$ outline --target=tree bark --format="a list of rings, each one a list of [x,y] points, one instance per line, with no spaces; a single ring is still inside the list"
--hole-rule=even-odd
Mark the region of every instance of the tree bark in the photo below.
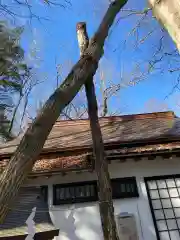
[[[73,99],[78,92],[82,85],[86,82],[88,78],[93,77],[98,67],[98,62],[103,54],[103,46],[109,30],[117,14],[127,1],[128,0],[115,0],[109,7],[97,31],[94,36],[90,41],[90,43],[82,58],[77,62],[65,80],[61,85],[50,97],[46,102],[41,111],[26,132],[12,158],[1,176],[0,181],[0,223],[2,223],[8,211],[8,207],[11,203],[11,201],[17,194],[28,174],[31,170],[42,149],[45,142],[55,122],[62,111]],[[105,208],[104,211],[108,211]],[[104,203],[102,203],[103,207]]]
[[[175,43],[180,53],[180,1],[178,0],[148,0],[151,7],[152,7],[153,13],[154,15],[157,19],[163,26],[168,32],[170,36]]]
[[[93,79],[93,77],[89,77],[85,83],[85,89],[87,98],[88,106],[88,111],[90,122],[91,131],[93,143],[93,148],[95,159],[95,169],[97,176],[98,189],[99,205],[101,220],[102,228],[105,240],[119,240],[117,233],[116,227],[116,223],[114,217],[114,210],[112,196],[111,182],[108,170],[108,163],[106,159],[103,142],[101,130],[98,117],[98,107],[95,90]],[[89,43],[88,35],[86,29],[86,23],[81,22],[77,24],[77,35],[80,51],[80,56],[82,57]]]

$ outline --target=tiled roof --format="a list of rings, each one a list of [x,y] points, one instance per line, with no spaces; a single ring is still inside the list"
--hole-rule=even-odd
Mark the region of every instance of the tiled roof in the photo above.
[[[77,171],[88,170],[92,170],[93,168],[92,160],[93,156],[92,157],[92,152],[86,152],[88,153],[83,153],[81,154],[63,157],[59,157],[58,154],[49,156],[43,156],[35,162],[31,175],[34,174],[45,174],[49,173]],[[143,146],[138,146],[117,148],[112,150],[106,150],[106,155],[108,160],[115,159],[120,159],[120,157],[130,157],[134,156],[135,157],[138,155],[149,155],[153,153],[157,153],[156,154],[164,152],[169,153],[180,151],[180,141],[176,142],[169,143],[153,144],[147,144]],[[7,159],[5,160],[1,160],[0,163],[0,173],[2,172],[7,165],[9,160]]]
[[[160,113],[155,113],[143,114],[120,116],[99,118],[101,129],[103,136],[104,143],[105,145],[113,143],[120,143],[136,141],[147,141],[152,139],[171,138],[180,138],[180,119],[175,117],[173,112],[162,112]],[[85,119],[86,120],[71,120],[57,121],[51,131],[44,145],[43,152],[61,151],[66,151],[79,149],[86,148],[92,148],[92,141],[90,129],[89,120]],[[21,140],[22,136],[2,145],[0,147],[0,155],[11,154],[13,153]]]
[[[159,151],[163,151],[180,150],[180,119],[175,117],[172,112],[163,112],[161,113],[142,114],[113,117],[100,118],[101,128],[105,145],[106,153],[109,157],[118,153],[120,157],[127,154],[132,155],[136,155],[142,153],[149,153]],[[92,162],[89,161],[88,154],[92,155],[92,143],[90,129],[88,120],[74,120],[72,121],[57,121],[52,130],[44,146],[41,157],[35,162],[33,169],[33,173],[60,171],[67,171],[87,169],[92,168]],[[13,153],[17,146],[20,140],[20,138],[2,145],[0,146],[0,156],[2,159],[0,162],[0,168],[2,171],[7,164],[8,160],[4,157]],[[117,147],[112,150],[111,146],[116,145]],[[83,153],[76,154],[80,149]],[[156,140],[156,144],[151,143]]]
[[[60,156],[57,154],[41,156],[35,163],[32,170],[32,173],[36,173],[49,172],[47,171],[53,172],[66,171],[78,170],[82,170],[91,169],[92,167],[92,165],[88,158],[89,153],[83,153],[81,154],[69,156]],[[9,161],[9,159],[5,159],[0,161],[0,173],[2,172],[8,163]]]

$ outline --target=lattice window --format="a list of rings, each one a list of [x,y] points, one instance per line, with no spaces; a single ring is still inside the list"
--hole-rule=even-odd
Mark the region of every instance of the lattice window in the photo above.
[[[158,240],[180,240],[180,175],[172,175],[170,176],[164,176],[149,178],[145,178],[146,185],[150,206]]]
[[[54,186],[54,205],[57,205],[67,203],[73,203],[82,202],[93,201],[97,200],[97,188],[95,180],[94,182],[84,182],[67,184],[57,185]]]
[[[130,178],[125,178],[113,179],[111,180],[112,186],[112,194],[114,199],[119,198],[130,198],[137,197],[139,196],[138,191],[136,180],[136,178],[134,177],[128,177]]]
[[[97,201],[98,199],[98,192],[97,183],[96,181],[93,181],[89,182],[84,182],[72,183],[68,184],[54,185],[53,193],[54,193],[53,199],[54,205],[57,205],[69,203],[77,203],[84,202]],[[114,199],[121,198],[127,198],[138,197],[138,191],[135,177],[134,177],[129,178],[111,179],[112,187],[112,194]]]

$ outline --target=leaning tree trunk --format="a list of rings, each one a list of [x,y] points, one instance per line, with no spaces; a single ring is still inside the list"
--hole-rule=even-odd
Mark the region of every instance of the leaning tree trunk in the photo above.
[[[148,0],[152,8],[154,15],[157,19],[164,27],[168,32],[171,38],[172,38],[176,45],[180,53],[180,0]]]
[[[97,31],[94,36],[90,41],[89,45],[83,56],[75,65],[65,80],[57,90],[51,95],[34,121],[28,129],[25,134],[13,156],[10,160],[0,179],[0,192],[4,194],[0,194],[0,223],[3,221],[8,211],[8,207],[14,197],[18,192],[28,174],[31,170],[42,149],[45,142],[54,124],[62,110],[71,102],[78,92],[81,87],[88,79],[94,75],[98,67],[98,63],[103,53],[104,42],[108,34],[108,32],[117,14],[127,1],[128,0],[115,0],[110,5]]]
[[[112,196],[111,184],[108,169],[108,163],[105,156],[104,147],[101,130],[98,117],[98,106],[96,98],[95,89],[93,80],[93,76],[90,76],[85,83],[85,89],[87,98],[88,106],[88,111],[90,122],[91,131],[93,143],[93,148],[95,159],[95,169],[97,176],[98,189],[99,205],[101,220],[102,227],[105,240],[117,240],[119,239],[117,234],[116,225],[114,217],[114,209],[113,205]],[[77,24],[77,35],[80,51],[80,56],[82,57],[89,44],[89,40],[88,35],[86,29],[86,23],[82,22]]]

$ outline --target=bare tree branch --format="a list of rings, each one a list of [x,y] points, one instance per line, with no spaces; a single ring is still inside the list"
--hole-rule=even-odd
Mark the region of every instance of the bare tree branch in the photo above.
[[[17,17],[20,18],[26,18],[30,19],[31,22],[33,18],[34,19],[38,20],[41,23],[42,20],[46,20],[45,21],[49,20],[47,17],[36,15],[32,9],[34,3],[34,5],[36,4],[35,2],[31,4],[30,4],[28,0],[14,0],[10,3],[9,1],[9,4],[0,1],[0,13],[7,17],[9,16],[13,18],[14,20],[15,21]],[[71,6],[71,2],[67,0],[56,0],[54,1],[44,0],[44,6],[47,5],[50,7],[50,6],[66,8],[66,7]],[[19,10],[19,8],[23,10],[25,12],[23,15],[22,11]]]

